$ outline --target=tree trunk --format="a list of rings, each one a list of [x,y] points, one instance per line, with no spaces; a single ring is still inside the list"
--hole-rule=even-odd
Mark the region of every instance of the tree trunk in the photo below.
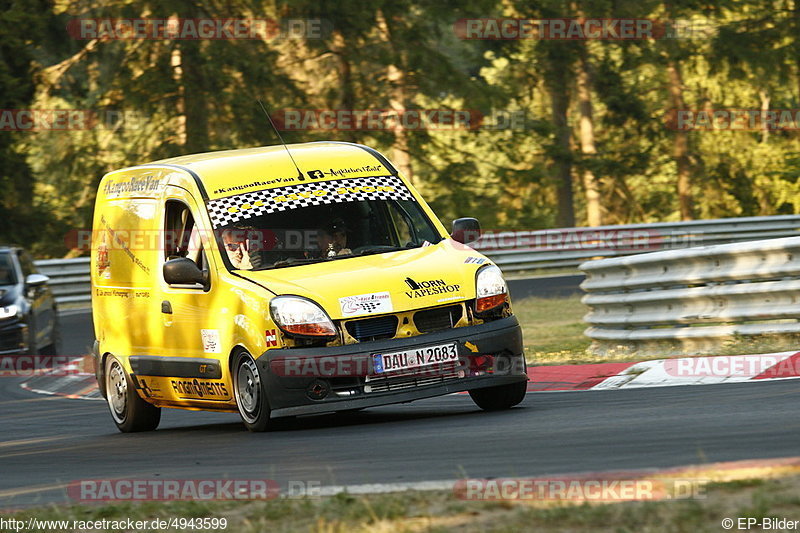
[[[585,43],[581,43],[580,61],[576,63],[577,67],[576,77],[577,81],[577,91],[579,115],[579,140],[584,161],[591,161],[596,156],[596,152],[591,95],[591,82],[588,61],[588,53]],[[602,224],[602,210],[600,188],[600,182],[589,167],[582,168],[582,176],[585,193],[587,222],[587,226],[598,226]]]
[[[185,153],[195,153],[209,150],[208,115],[206,96],[206,88],[203,65],[204,60],[200,49],[201,41],[197,40],[177,41],[171,53],[171,64],[173,71],[173,78],[177,87],[177,100],[176,104],[177,124],[177,141]]]
[[[177,89],[177,95],[175,109],[176,115],[176,130],[177,144],[185,147],[186,143],[186,124],[185,107],[182,60],[181,49],[177,46],[171,51],[170,62],[172,69],[173,80],[175,81]]]
[[[393,128],[394,141],[393,145],[392,158],[394,163],[402,174],[404,174],[413,184],[413,172],[411,164],[411,159],[409,151],[408,133],[399,119]],[[400,114],[405,113],[405,99],[404,72],[391,63],[387,70],[387,79],[390,84],[390,108]]]
[[[690,159],[689,138],[687,131],[678,130],[674,132],[673,147],[673,157],[677,166],[677,190],[681,220],[692,220],[694,216]],[[667,63],[668,89],[671,107],[675,113],[685,109],[683,94],[683,82],[679,64],[670,58]]]
[[[556,130],[556,151],[554,158],[555,175],[557,184],[557,196],[558,210],[556,218],[557,227],[575,227],[574,204],[572,182],[572,159],[570,143],[570,133],[567,116],[569,104],[569,96],[564,85],[560,87],[553,86],[549,87],[553,120]]]
[[[183,91],[186,139],[185,146],[187,153],[203,152],[209,150],[208,113],[206,96],[207,92],[203,66],[204,60],[200,47],[202,42],[198,40],[180,41],[181,53],[181,62],[183,73],[182,91]]]
[[[568,123],[568,114],[570,99],[568,78],[573,56],[565,49],[563,43],[558,42],[544,43],[544,81],[550,100],[552,119],[555,129],[555,143],[552,157],[556,182],[557,202],[556,223],[558,227],[575,227],[574,203],[572,177],[572,150],[570,140],[571,133]]]
[[[353,84],[352,67],[351,62],[348,56],[349,46],[342,32],[338,30],[334,30],[332,35],[331,48],[337,59],[339,84],[341,88],[341,93],[340,104],[342,109],[354,111],[356,99]],[[343,132],[346,139],[351,142],[357,142],[358,138],[356,134],[357,127],[353,129]]]
[[[389,108],[400,115],[406,111],[406,75],[402,67],[401,57],[398,53],[391,38],[391,32],[382,10],[377,10],[376,19],[379,28],[391,50],[392,60],[388,63],[386,79],[389,85]],[[392,150],[392,159],[394,164],[401,173],[413,183],[413,173],[409,148],[408,133],[399,119],[392,130],[394,140]]]
[[[769,138],[769,128],[767,122],[763,120],[766,116],[766,114],[769,110],[770,100],[769,96],[765,90],[760,90],[759,94],[761,102],[761,114],[763,123],[762,126],[762,136],[761,143],[767,143]]]

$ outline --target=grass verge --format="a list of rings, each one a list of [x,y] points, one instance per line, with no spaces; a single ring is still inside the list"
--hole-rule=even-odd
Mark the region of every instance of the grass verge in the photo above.
[[[743,479],[706,485],[700,498],[680,500],[631,502],[602,504],[525,501],[475,502],[458,500],[451,492],[406,492],[357,496],[344,493],[322,498],[285,499],[255,502],[212,502],[129,503],[98,506],[54,506],[33,508],[3,515],[4,519],[26,520],[32,517],[41,520],[149,520],[174,518],[227,518],[227,531],[255,532],[262,531],[356,532],[487,531],[495,532],[536,531],[554,531],[590,532],[597,531],[633,532],[678,531],[719,533],[723,518],[754,518],[760,521],[766,518],[800,519],[800,475],[769,479]]]

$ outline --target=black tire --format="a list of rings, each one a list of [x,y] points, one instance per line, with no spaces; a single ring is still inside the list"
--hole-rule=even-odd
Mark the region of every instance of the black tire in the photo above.
[[[275,428],[276,424],[270,418],[270,410],[264,385],[257,365],[250,354],[243,350],[235,356],[232,375],[235,399],[243,422],[247,429],[252,432],[261,432]]]
[[[479,389],[470,390],[469,393],[473,401],[482,409],[488,411],[494,411],[508,409],[522,402],[525,397],[527,386],[527,382],[521,382],[512,384]]]
[[[159,424],[161,416],[161,409],[150,404],[141,399],[136,391],[130,378],[119,361],[114,356],[108,355],[105,366],[105,381],[107,402],[113,419],[119,430],[126,433],[131,432],[151,431],[156,429]]]

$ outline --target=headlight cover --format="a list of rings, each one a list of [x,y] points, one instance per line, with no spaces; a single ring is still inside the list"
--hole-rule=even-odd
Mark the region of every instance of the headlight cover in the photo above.
[[[4,307],[0,307],[0,319],[6,319],[14,317],[19,313],[19,306],[15,305],[12,305]]]
[[[478,271],[476,278],[476,312],[479,314],[493,309],[501,305],[507,301],[507,295],[508,291],[507,286],[500,269],[497,266],[491,265],[485,267]]]
[[[277,296],[270,301],[270,310],[273,320],[283,331],[292,336],[309,337],[335,337],[337,333],[334,324],[322,308],[311,300],[296,296]]]

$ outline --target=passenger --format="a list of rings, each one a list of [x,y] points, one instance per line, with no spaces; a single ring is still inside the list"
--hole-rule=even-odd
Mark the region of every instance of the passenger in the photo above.
[[[344,221],[340,218],[336,218],[326,225],[318,229],[318,244],[319,252],[322,257],[333,257],[339,255],[347,255],[352,253],[347,246],[347,229]]]

